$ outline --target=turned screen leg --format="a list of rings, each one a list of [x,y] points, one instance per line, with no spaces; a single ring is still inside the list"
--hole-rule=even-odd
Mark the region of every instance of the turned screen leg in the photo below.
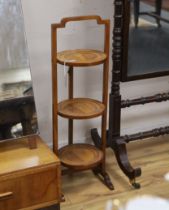
[[[125,141],[120,136],[121,109],[121,96],[115,96],[112,94],[110,94],[110,100],[109,119],[109,130],[108,141],[110,146],[114,151],[118,164],[121,169],[125,175],[129,178],[130,182],[134,188],[140,188],[139,182],[138,184],[135,179],[141,175],[141,169],[139,168],[134,169],[131,165],[128,158],[127,150]]]

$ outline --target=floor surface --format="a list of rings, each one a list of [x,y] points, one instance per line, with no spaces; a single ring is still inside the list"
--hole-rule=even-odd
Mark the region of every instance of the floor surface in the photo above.
[[[127,178],[118,167],[114,154],[111,149],[107,149],[107,171],[110,176],[116,190],[111,191],[101,183],[97,177],[95,177],[91,171],[77,173],[71,176],[64,176],[62,179],[62,186],[63,192],[65,196],[65,202],[61,204],[61,210],[104,210],[107,200],[119,199],[122,204],[126,203],[126,201],[135,196],[144,195],[146,194],[158,196],[169,199],[169,183],[164,179],[164,175],[169,171],[169,136],[158,138],[154,138],[147,140],[134,142],[128,144],[128,148],[129,158],[131,160],[131,164],[135,167],[141,167],[142,171],[142,176],[136,180],[141,184],[141,189],[137,190],[132,187],[129,183]]]

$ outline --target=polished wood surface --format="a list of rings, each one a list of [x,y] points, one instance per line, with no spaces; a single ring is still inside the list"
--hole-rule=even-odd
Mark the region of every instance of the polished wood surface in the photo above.
[[[59,151],[59,157],[63,165],[72,169],[79,170],[89,169],[95,167],[102,161],[103,155],[102,151],[96,148],[95,146],[87,144],[73,144],[61,148]]]
[[[100,182],[98,182],[97,178],[92,175],[89,171],[81,172],[81,177],[79,174],[75,174],[74,177],[68,175],[63,177],[63,190],[66,200],[65,202],[61,204],[61,210],[104,210],[106,202],[109,200],[119,199],[122,204],[126,203],[129,199],[136,196],[148,194],[150,195],[159,196],[163,198],[169,199],[169,182],[165,181],[164,175],[169,172],[169,147],[168,134],[164,137],[150,139],[146,141],[142,141],[134,142],[128,145],[129,158],[133,163],[134,165],[138,165],[142,168],[143,172],[142,177],[139,178],[139,182],[141,183],[141,189],[137,190],[133,189],[129,184],[128,186],[128,180],[117,165],[113,152],[109,149],[107,149],[107,158],[106,167],[111,177],[114,181],[115,189],[114,191],[110,191],[104,187],[104,185]]]
[[[58,63],[62,64],[63,65],[78,67],[79,66],[90,66],[97,65],[102,63],[106,60],[107,56],[105,53],[97,50],[87,49],[77,49],[75,50],[68,50],[57,53],[57,59]]]
[[[39,136],[35,136],[37,142],[38,148],[33,150],[30,150],[27,145],[27,138],[18,139],[18,140],[5,141],[0,143],[0,195],[0,209],[5,210],[25,210],[36,209],[60,203],[61,199],[60,178],[60,161],[45,144],[44,144]]]
[[[15,171],[24,170],[24,169],[42,166],[48,164],[55,163],[60,164],[60,162],[57,156],[52,153],[48,148],[42,141],[39,136],[33,136],[34,139],[35,137],[38,144],[38,148],[34,150],[29,150],[27,144],[28,146],[28,137],[23,138],[15,140],[0,142],[0,177],[6,174],[8,174]],[[47,151],[48,155],[46,157],[46,153]]]
[[[57,49],[57,35],[58,29],[65,28],[68,23],[73,21],[74,22],[81,21],[92,20],[96,21],[98,25],[104,25],[105,27],[105,31],[104,29],[105,34],[104,41],[105,39],[104,48],[104,52],[107,56],[107,58],[105,62],[108,64],[109,62],[109,57],[110,29],[110,21],[108,20],[104,20],[99,16],[95,15],[91,15],[89,16],[83,16],[67,17],[62,19],[60,23],[55,23],[51,24],[51,56],[52,66],[51,64],[52,70],[52,106],[53,126],[53,150],[57,155],[58,151],[58,119],[57,115],[58,111],[58,99],[57,80],[57,65],[58,61],[57,60],[57,56],[56,56],[58,52]],[[106,64],[107,68],[105,68],[105,73],[104,75],[108,74],[108,65],[107,66]],[[72,130],[73,125],[72,121],[71,123],[70,121],[69,126]],[[103,81],[105,87],[106,83],[108,86],[108,81]],[[71,134],[71,130],[69,133]],[[71,137],[72,139],[72,135],[70,135]]]
[[[58,114],[63,117],[73,119],[87,119],[96,117],[102,115],[103,111],[104,113],[105,105],[100,102],[96,100],[88,98],[73,98],[75,99],[71,99],[63,101],[58,104]]]

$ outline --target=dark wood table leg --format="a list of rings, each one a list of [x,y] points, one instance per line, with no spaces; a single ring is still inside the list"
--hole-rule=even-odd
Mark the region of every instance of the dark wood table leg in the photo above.
[[[155,7],[156,11],[155,12],[159,17],[160,18],[156,18],[156,21],[159,28],[161,26],[160,21],[161,12],[162,4],[162,0],[156,0],[155,3]]]
[[[140,0],[134,0],[133,5],[134,3],[134,19],[135,27],[139,26],[138,25],[139,19],[140,5]]]

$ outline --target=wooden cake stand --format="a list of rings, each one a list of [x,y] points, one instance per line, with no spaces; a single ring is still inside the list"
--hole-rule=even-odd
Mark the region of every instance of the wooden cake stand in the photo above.
[[[109,20],[103,20],[98,16],[87,16],[83,17],[79,17],[67,18],[62,19],[61,24],[52,24],[52,58],[53,100],[53,126],[54,148],[55,153],[59,155],[62,165],[68,168],[73,171],[79,171],[83,170],[92,169],[95,174],[100,175],[103,179],[103,181],[111,190],[114,189],[110,179],[108,175],[105,170],[105,161],[106,139],[106,131],[107,109],[108,85],[109,56],[109,35],[110,25]],[[96,20],[98,24],[105,24],[105,48],[104,52],[96,50],[88,49],[84,49],[68,50],[57,53],[57,49],[56,32],[58,28],[64,28],[67,22],[72,21],[81,21],[84,20]],[[90,98],[73,98],[73,81],[74,67],[83,67],[99,65],[99,64],[103,64],[103,88],[102,101],[95,100]],[[73,144],[73,120],[82,120],[94,118],[102,115],[102,146],[98,147],[88,144]],[[68,66],[69,67],[68,74],[68,92],[69,98],[65,100],[58,103],[57,94],[57,63]],[[58,150],[58,115],[68,119],[68,145]]]

